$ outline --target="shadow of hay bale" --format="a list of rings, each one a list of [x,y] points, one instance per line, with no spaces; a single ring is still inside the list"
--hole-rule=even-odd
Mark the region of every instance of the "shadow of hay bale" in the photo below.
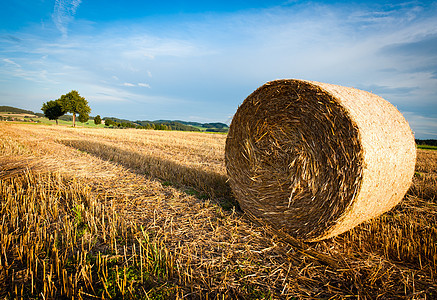
[[[185,166],[169,160],[154,156],[146,155],[141,153],[120,148],[106,143],[87,140],[64,140],[60,142],[67,146],[80,150],[104,160],[121,165],[137,173],[161,180],[164,185],[172,185],[182,191],[200,198],[208,197],[217,201],[224,209],[239,208],[238,204],[235,200],[232,195],[227,176],[219,174],[196,167]]]

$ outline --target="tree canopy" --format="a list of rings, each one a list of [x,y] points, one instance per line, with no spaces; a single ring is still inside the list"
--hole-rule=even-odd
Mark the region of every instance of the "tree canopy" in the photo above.
[[[115,122],[113,120],[109,119],[105,119],[105,126],[109,126],[114,125]]]
[[[59,100],[52,100],[45,103],[43,103],[43,105],[41,109],[46,117],[50,120],[56,120],[56,124],[58,124],[58,118],[65,114],[65,112]]]
[[[96,115],[98,116],[94,117],[94,121],[95,125],[97,125],[101,124],[102,120],[100,116],[101,115]]]
[[[89,119],[89,115],[92,109],[88,105],[88,101],[83,97],[75,90],[73,90],[66,94],[61,96],[59,100],[64,111],[68,112],[73,114],[73,127],[75,127],[76,114],[79,114],[79,122],[85,122]]]

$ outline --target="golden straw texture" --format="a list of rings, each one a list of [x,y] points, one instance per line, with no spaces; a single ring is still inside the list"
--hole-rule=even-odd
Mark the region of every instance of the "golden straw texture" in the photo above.
[[[316,82],[290,79],[269,82],[259,88],[245,99],[233,118],[226,143],[226,166],[232,189],[243,210],[250,216],[260,219],[293,236],[306,241],[317,241],[335,236],[348,230],[362,222],[388,211],[400,201],[410,186],[415,167],[416,153],[414,137],[408,124],[398,110],[385,100],[371,93],[351,88]]]

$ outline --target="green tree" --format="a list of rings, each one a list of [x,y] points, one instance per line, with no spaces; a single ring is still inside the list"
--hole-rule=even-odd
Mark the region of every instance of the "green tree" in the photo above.
[[[113,121],[110,119],[105,119],[105,126],[109,126],[114,125],[114,121]]]
[[[64,96],[63,94],[59,100],[64,110],[65,111],[73,114],[73,127],[75,127],[76,115],[77,113],[79,116],[79,121],[86,122],[89,118],[89,113],[92,111],[88,105],[88,101],[84,97],[80,96],[76,90],[73,90]]]
[[[154,129],[157,130],[170,130],[172,129],[168,126],[164,124],[155,124]]]
[[[97,125],[101,124],[102,120],[100,116],[101,115],[97,115],[94,119],[94,120],[95,125]]]
[[[79,122],[84,123],[89,121],[89,114],[79,114],[78,118]]]
[[[56,124],[58,125],[58,118],[63,115],[65,114],[65,110],[63,108],[61,104],[58,100],[52,100],[45,103],[44,102],[41,109],[43,112],[45,117],[46,117],[50,120],[56,120]]]

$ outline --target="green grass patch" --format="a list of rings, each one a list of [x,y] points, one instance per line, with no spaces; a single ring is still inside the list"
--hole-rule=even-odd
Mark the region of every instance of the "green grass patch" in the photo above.
[[[56,121],[54,120],[49,120],[48,118],[36,117],[32,117],[34,118],[29,118],[25,121],[13,121],[14,123],[38,125],[39,124],[48,125],[52,125],[56,126]],[[76,127],[97,128],[105,128],[105,124],[100,124],[98,125],[94,124],[93,120],[89,120],[88,122],[84,123],[82,123],[78,121],[76,121]],[[68,126],[72,127],[73,126],[73,122],[71,121],[67,121],[58,119],[58,126]]]
[[[418,150],[419,149],[430,150],[437,150],[437,146],[425,145],[417,145]]]

